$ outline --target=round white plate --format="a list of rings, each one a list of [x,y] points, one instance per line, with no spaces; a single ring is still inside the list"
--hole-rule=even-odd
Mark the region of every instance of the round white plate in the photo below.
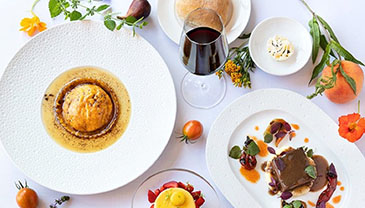
[[[300,127],[292,141],[283,140],[278,147],[289,146],[298,147],[305,146],[313,149],[315,154],[323,155],[329,162],[335,165],[338,175],[338,179],[346,189],[340,191],[338,186],[333,196],[342,195],[342,200],[334,207],[363,207],[365,200],[363,196],[365,184],[364,176],[365,168],[365,159],[355,145],[342,138],[338,134],[338,125],[318,107],[305,97],[290,91],[279,89],[262,89],[245,95],[239,98],[226,108],[219,116],[212,126],[207,138],[206,153],[207,166],[214,182],[221,191],[234,207],[252,207],[256,208],[263,207],[280,207],[280,197],[272,196],[268,193],[268,187],[263,171],[259,168],[263,162],[269,160],[271,156],[263,157],[257,156],[258,161],[256,169],[260,174],[260,179],[256,184],[249,182],[240,175],[240,165],[238,160],[231,159],[228,155],[231,148],[235,145],[242,146],[247,135],[255,136],[263,141],[263,133],[271,120],[275,118],[284,118],[287,122],[298,124]],[[316,202],[321,191],[312,193],[292,199]],[[305,137],[309,138],[309,143],[304,142]],[[255,131],[255,126],[259,126],[259,131]],[[274,147],[273,141],[269,146]]]
[[[165,33],[171,40],[177,44],[179,44],[181,34],[183,27],[183,22],[178,20],[175,14],[175,0],[158,0],[157,10],[159,23],[162,29]],[[234,8],[231,20],[225,28],[227,36],[228,43],[232,42],[239,37],[239,36],[243,31],[248,23],[251,11],[251,0],[232,0],[233,8]]]
[[[171,135],[175,120],[176,112],[176,97],[173,81],[166,65],[155,49],[145,40],[139,36],[133,37],[131,31],[126,29],[116,32],[111,32],[106,29],[102,22],[82,21],[57,26],[39,34],[28,42],[13,58],[5,71],[0,84],[0,116],[1,142],[16,166],[22,170],[24,174],[45,187],[58,191],[73,194],[92,194],[104,192],[123,186],[136,178],[148,169],[158,158],[166,146]],[[88,65],[95,66],[108,70],[122,81],[128,90],[131,100],[132,113],[130,122],[126,131],[116,143],[104,150],[93,153],[77,153],[66,149],[57,144],[47,133],[42,123],[41,116],[41,102],[45,91],[54,78],[65,71],[74,67]]]
[[[282,76],[292,74],[298,71],[305,66],[311,56],[312,43],[312,39],[306,28],[301,24],[295,20],[284,17],[273,17],[263,21],[256,26],[252,32],[249,42],[249,48],[251,56],[257,66],[262,70],[273,75]],[[287,60],[279,62],[274,60],[269,54],[267,50],[267,40],[276,35],[280,35],[285,37],[293,44],[295,53]]]

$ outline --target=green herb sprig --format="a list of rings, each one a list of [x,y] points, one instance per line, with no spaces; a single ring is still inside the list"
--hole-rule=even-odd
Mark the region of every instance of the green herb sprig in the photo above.
[[[233,81],[234,86],[238,87],[251,88],[251,84],[250,73],[254,72],[255,64],[251,57],[248,46],[245,45],[247,45],[247,41],[250,37],[251,34],[244,34],[238,37],[239,39],[246,40],[237,47],[233,47],[229,49],[229,53],[228,56],[227,61],[232,61],[236,66],[240,66],[241,67],[239,71],[236,73],[240,73],[242,76],[240,77],[238,83],[237,81]],[[222,76],[226,66],[223,66],[216,74],[221,78]],[[232,76],[231,74],[228,75]]]
[[[49,208],[57,208],[57,205],[61,205],[66,202],[70,200],[70,197],[68,196],[63,196],[59,199],[56,199],[53,204],[50,205]]]
[[[242,149],[238,146],[237,145],[232,147],[229,153],[229,156],[234,159],[239,159],[241,156],[243,152],[244,152],[249,155],[253,156],[257,155],[260,151],[259,147],[258,146],[255,141],[249,138],[249,136],[247,136],[247,138],[245,142],[245,144]]]
[[[283,206],[283,208],[301,208],[302,206],[302,202],[298,200],[295,200],[289,203],[285,202],[282,203],[286,205]]]
[[[304,0],[300,0],[312,14],[312,19],[309,21],[310,33],[313,39],[312,52],[312,62],[315,63],[317,59],[319,52],[320,47],[324,52],[320,61],[315,67],[312,74],[309,84],[315,79],[317,79],[315,86],[315,92],[306,97],[310,99],[322,94],[325,90],[330,89],[334,87],[336,83],[336,75],[340,73],[351,87],[355,95],[357,91],[356,84],[353,78],[348,75],[343,69],[341,63],[342,59],[346,60],[365,66],[362,62],[358,60],[348,51],[343,47],[341,45],[338,39],[333,30],[327,22],[321,17],[314,12]],[[331,77],[322,77],[318,78],[322,72],[325,66],[330,66],[332,70]],[[335,71],[334,68],[337,64],[338,66]],[[331,61],[331,56],[333,60]]]
[[[101,5],[97,7],[96,6],[88,7],[82,4],[81,5],[81,0],[50,0],[48,5],[50,14],[52,18],[56,17],[62,14],[64,15],[65,20],[75,21],[78,20],[83,20],[90,16],[94,16],[96,14],[103,16],[104,22],[105,27],[112,31],[119,30],[125,25],[132,27],[133,32],[133,36],[135,36],[135,29],[139,28],[141,29],[149,23],[142,20],[145,18],[136,19],[135,17],[131,16],[125,18],[121,18],[116,15],[120,14],[118,13],[105,12],[106,10],[110,8],[110,5],[106,4]],[[86,12],[79,11],[82,7]]]

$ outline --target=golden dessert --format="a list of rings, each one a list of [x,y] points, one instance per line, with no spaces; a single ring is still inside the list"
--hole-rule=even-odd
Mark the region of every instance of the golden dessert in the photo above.
[[[65,72],[55,79],[46,91],[42,104],[42,119],[48,133],[57,143],[64,147],[73,151],[82,152],[93,152],[101,150],[111,145],[121,137],[127,127],[130,117],[130,101],[128,93],[124,86],[115,76],[104,70],[93,67],[79,67]]]
[[[176,0],[175,5],[175,11],[178,18],[183,22],[189,13],[198,8],[208,8],[216,11],[221,17],[224,25],[228,25],[228,24],[231,19],[233,12],[233,6],[231,0]],[[207,17],[201,16],[201,21],[209,22],[210,21],[209,17]]]
[[[154,208],[195,208],[195,201],[191,194],[187,191],[181,188],[169,188],[160,193],[156,199]]]

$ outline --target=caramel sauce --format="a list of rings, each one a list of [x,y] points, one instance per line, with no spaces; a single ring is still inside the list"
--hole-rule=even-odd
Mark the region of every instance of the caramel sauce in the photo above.
[[[317,205],[315,203],[311,201],[307,201],[307,202],[310,206],[315,207]]]
[[[291,124],[291,125],[295,130],[299,130],[300,128],[301,127],[297,124]]]
[[[338,204],[341,200],[341,195],[339,195],[337,196],[332,199],[333,203]]]
[[[334,206],[327,202],[326,204],[326,208],[334,208]]]
[[[242,167],[241,166],[240,171],[241,175],[248,181],[253,183],[257,183],[258,182],[260,178],[260,174],[256,169],[248,170]]]
[[[327,178],[326,178],[328,170],[328,163],[326,159],[322,156],[318,155],[313,155],[312,159],[313,159],[316,165],[317,174],[317,178],[314,181],[313,185],[310,190],[311,192],[315,192],[321,190],[327,183]]]
[[[259,126],[255,126],[255,130],[258,131],[259,131]]]
[[[340,190],[343,191],[346,189],[342,186],[341,188],[340,186]]]
[[[305,143],[308,143],[309,141],[308,137],[307,139],[306,137],[304,140]]]
[[[99,151],[108,147],[115,143],[123,134],[127,128],[131,114],[131,104],[129,95],[127,90],[120,80],[109,72],[95,67],[79,67],[67,71],[59,75],[49,86],[46,90],[44,98],[42,101],[41,110],[43,123],[47,132],[54,141],[63,147],[72,151],[86,153]],[[86,78],[91,78],[99,80],[102,82],[107,84],[115,93],[118,100],[119,113],[112,128],[106,133],[100,136],[93,138],[82,138],[74,135],[67,131],[57,120],[54,111],[56,96],[66,84],[76,79],[83,79]]]

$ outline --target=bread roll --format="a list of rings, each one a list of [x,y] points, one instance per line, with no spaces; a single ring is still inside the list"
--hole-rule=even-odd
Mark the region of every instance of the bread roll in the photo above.
[[[178,18],[183,22],[189,13],[194,10],[198,8],[209,8],[216,11],[221,17],[224,25],[226,26],[229,22],[232,16],[233,10],[233,6],[231,0],[176,0],[175,5],[175,11]]]

